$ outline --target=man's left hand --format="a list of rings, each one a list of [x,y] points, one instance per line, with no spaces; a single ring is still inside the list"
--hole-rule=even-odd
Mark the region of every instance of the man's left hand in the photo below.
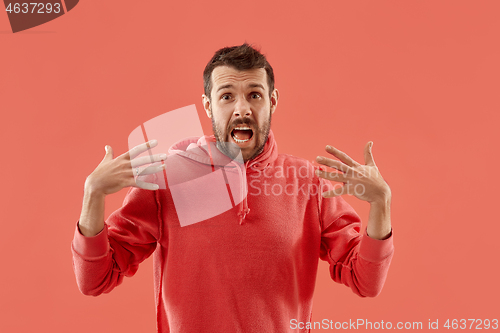
[[[390,200],[391,194],[390,188],[381,175],[374,161],[372,150],[373,142],[368,142],[365,147],[364,152],[365,165],[362,165],[343,152],[331,146],[326,146],[326,151],[340,160],[340,161],[320,156],[317,157],[316,162],[335,169],[341,172],[332,171],[332,172],[317,170],[316,173],[319,177],[329,180],[343,183],[344,185],[340,187],[336,187],[334,190],[323,192],[323,197],[333,197],[348,194],[370,203],[384,203]]]

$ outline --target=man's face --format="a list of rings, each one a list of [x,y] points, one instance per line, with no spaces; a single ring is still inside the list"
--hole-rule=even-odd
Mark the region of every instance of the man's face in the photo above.
[[[202,95],[204,109],[212,120],[214,135],[218,143],[219,149],[228,156],[234,157],[234,150],[236,146],[240,148],[244,161],[251,160],[261,153],[267,140],[271,124],[271,115],[276,109],[279,94],[275,88],[270,98],[266,71],[262,68],[240,71],[228,66],[218,66],[213,71],[211,76],[212,84],[211,96]]]

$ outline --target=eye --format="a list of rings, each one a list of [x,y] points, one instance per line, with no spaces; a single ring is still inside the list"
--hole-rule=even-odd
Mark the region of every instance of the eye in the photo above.
[[[221,96],[221,99],[224,100],[229,100],[231,96],[229,94],[225,94]]]
[[[254,99],[260,98],[262,96],[260,95],[262,94],[258,93],[255,92],[251,94],[251,98]]]

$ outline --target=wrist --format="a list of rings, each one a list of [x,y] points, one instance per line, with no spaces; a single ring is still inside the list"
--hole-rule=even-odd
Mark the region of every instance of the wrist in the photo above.
[[[368,223],[367,228],[367,232],[370,237],[381,240],[389,237],[392,229],[391,225],[390,212],[391,197],[389,193],[389,195],[381,197],[374,201],[370,202],[370,209]]]
[[[91,177],[87,177],[84,187],[84,196],[90,198],[94,200],[99,200],[104,199],[106,195],[103,191],[99,189],[99,187],[92,183]]]
[[[94,236],[102,230],[104,226],[104,214],[105,194],[86,184],[84,191],[82,210],[79,221],[78,226],[81,234],[88,237],[90,236]]]
[[[370,201],[370,205],[373,206],[375,206],[377,208],[381,208],[385,209],[386,208],[390,208],[391,201],[391,197],[392,198],[390,189],[387,191],[382,195],[381,195],[374,200],[372,201]]]

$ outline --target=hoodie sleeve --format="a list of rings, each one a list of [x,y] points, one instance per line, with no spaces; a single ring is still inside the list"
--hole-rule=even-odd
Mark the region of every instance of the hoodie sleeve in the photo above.
[[[124,275],[129,277],[135,274],[139,264],[153,253],[156,248],[156,243],[160,236],[158,191],[151,191],[135,188],[131,188],[126,196],[122,207],[111,214],[105,222],[104,229],[98,234],[92,237],[82,235],[77,224],[72,244],[73,267],[79,289],[83,294],[96,296],[103,293],[108,293],[122,282]]]
[[[321,239],[320,258],[328,262],[330,266],[330,274],[332,279],[351,288],[354,293],[362,297],[376,297],[381,291],[385,281],[394,251],[392,231],[389,237],[383,240],[374,239],[368,236],[365,228],[361,234],[361,220],[352,207],[341,197],[323,198],[320,192],[319,199],[321,230]],[[323,191],[333,188],[329,182],[320,179]]]

